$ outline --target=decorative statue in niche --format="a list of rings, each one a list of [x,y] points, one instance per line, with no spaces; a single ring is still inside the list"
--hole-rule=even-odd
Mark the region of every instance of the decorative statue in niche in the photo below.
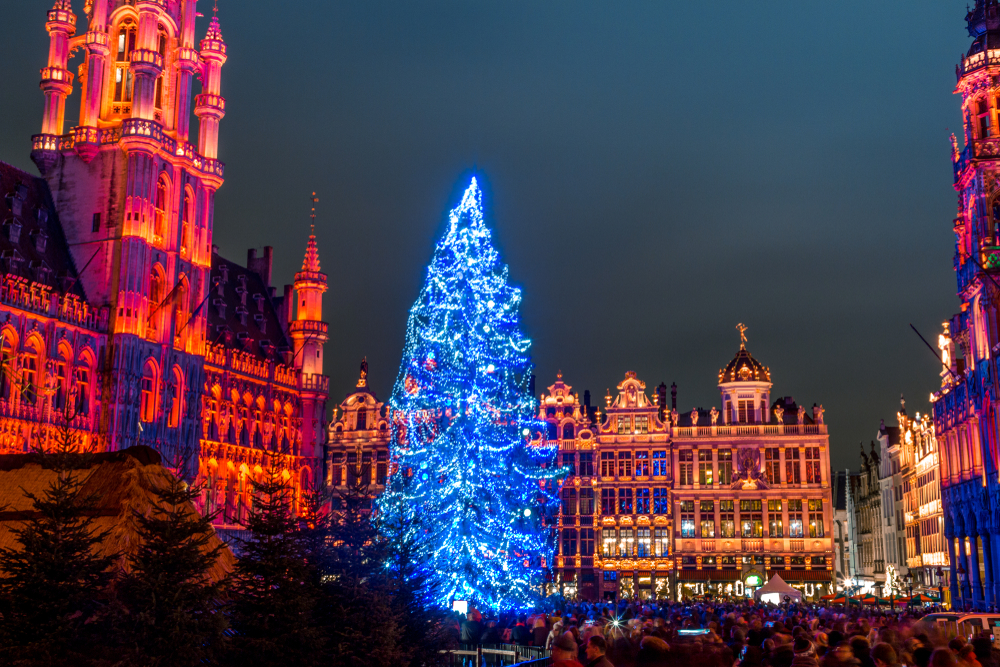
[[[798,406],[797,421],[798,425],[803,425],[806,412],[805,406]]]
[[[691,419],[692,427],[696,427],[698,423],[699,417],[699,412],[697,408],[694,408],[691,413]]]
[[[733,475],[731,489],[737,490],[767,489],[768,485],[766,479],[761,471],[760,451],[758,447],[742,447],[737,450],[736,456],[737,470]]]
[[[719,415],[719,411],[713,406],[710,412],[711,424],[714,427],[717,423]]]

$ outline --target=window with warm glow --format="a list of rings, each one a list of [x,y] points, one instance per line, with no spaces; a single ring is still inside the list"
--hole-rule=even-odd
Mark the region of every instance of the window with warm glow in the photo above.
[[[83,416],[89,415],[89,400],[91,388],[91,369],[87,366],[82,366],[77,368],[76,375],[76,399],[75,414]]]
[[[174,387],[173,396],[169,418],[168,427],[175,428],[180,425],[182,411],[183,391],[184,383],[179,369],[175,368],[173,378]]]
[[[793,499],[788,501],[789,531],[789,537],[794,538],[802,538],[804,535],[803,526],[802,503],[801,499]]]
[[[785,449],[785,482],[788,484],[801,484],[800,451],[797,447],[791,447]]]
[[[721,500],[719,505],[720,515],[720,535],[724,538],[730,538],[735,537],[735,521],[734,500]]]
[[[712,450],[701,449],[698,451],[699,469],[699,485],[712,485],[713,481],[713,473]]]
[[[33,349],[31,349],[23,355],[22,359],[21,392],[22,402],[31,405],[35,405],[39,394],[38,379],[38,353]]]
[[[152,423],[155,419],[155,382],[156,384],[155,372],[151,364],[147,364],[143,372],[140,389],[141,390],[140,401],[140,421],[147,423]]]
[[[822,499],[808,499],[809,523],[809,536],[813,538],[824,537],[825,533],[823,510],[823,503]]]
[[[718,465],[718,484],[729,485],[732,481],[732,449],[721,449],[717,451]]]
[[[691,538],[695,537],[695,526],[694,503],[693,499],[679,502],[680,512],[680,536],[683,538]]]
[[[117,34],[116,54],[114,66],[113,97],[114,102],[130,103],[132,99],[133,77],[130,67],[131,55],[136,46],[137,27],[131,18],[126,18],[121,25]],[[116,107],[114,113],[127,113],[126,108]]]

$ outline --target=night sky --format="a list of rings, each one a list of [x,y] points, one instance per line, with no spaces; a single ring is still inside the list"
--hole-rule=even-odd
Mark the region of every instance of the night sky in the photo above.
[[[678,385],[678,410],[718,405],[717,372],[738,350],[737,322],[747,324],[750,351],[772,370],[773,394],[825,405],[834,468],[857,467],[858,442],[874,439],[881,418],[894,425],[901,392],[911,413],[927,410],[940,366],[907,325],[911,322],[931,341],[958,305],[952,264],[955,206],[948,135],[962,127],[953,68],[970,41],[964,26],[965,1],[703,2],[552,0],[297,0],[220,0],[220,19],[229,54],[221,85],[228,104],[219,142],[227,180],[216,199],[215,240],[224,256],[245,263],[248,246],[275,245],[278,293],[301,264],[309,228],[309,193],[318,191],[317,230],[321,260],[330,283],[323,312],[331,326],[325,361],[334,405],[353,387],[361,357],[368,355],[373,389],[385,401],[398,371],[407,315],[447,216],[474,173],[484,187],[487,218],[513,281],[524,289],[523,325],[532,339],[539,392],[562,370],[566,382],[598,401],[633,369],[652,391],[661,381]],[[37,173],[29,158],[30,136],[40,131],[43,98],[37,86],[49,43],[43,26],[50,0],[0,0],[0,159]],[[70,103],[67,129],[76,123],[78,105]],[[83,0],[73,0],[83,28]]]

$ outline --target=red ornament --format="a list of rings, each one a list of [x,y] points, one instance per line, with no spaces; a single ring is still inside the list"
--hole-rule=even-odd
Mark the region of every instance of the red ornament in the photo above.
[[[437,366],[436,360],[430,355],[426,360],[424,366],[428,371],[432,371],[436,370]]]
[[[419,391],[419,385],[414,377],[408,374],[404,380],[404,388],[406,392],[412,395],[416,395]]]

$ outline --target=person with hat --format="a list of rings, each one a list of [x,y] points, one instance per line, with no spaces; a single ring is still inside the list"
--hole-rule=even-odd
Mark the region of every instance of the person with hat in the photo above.
[[[578,653],[578,646],[572,634],[567,631],[560,635],[551,647],[551,654],[553,661],[553,667],[584,667],[577,659]]]

